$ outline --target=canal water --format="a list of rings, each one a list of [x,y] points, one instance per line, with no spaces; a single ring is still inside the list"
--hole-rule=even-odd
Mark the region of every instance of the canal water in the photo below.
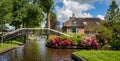
[[[48,48],[45,46],[46,40],[46,38],[37,38],[36,40],[32,40],[29,42],[28,42],[26,46],[17,48],[18,49],[15,49],[1,55],[0,56],[0,61],[75,61],[71,59],[71,53],[75,51],[79,51],[75,49],[58,49]]]

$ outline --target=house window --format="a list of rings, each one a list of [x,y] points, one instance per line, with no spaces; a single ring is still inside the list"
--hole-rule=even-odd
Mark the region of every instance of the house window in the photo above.
[[[87,25],[87,22],[83,22],[84,25]]]
[[[70,31],[71,29],[71,33],[78,33],[78,28],[71,28]]]
[[[100,25],[100,23],[98,22],[95,23],[98,25]]]

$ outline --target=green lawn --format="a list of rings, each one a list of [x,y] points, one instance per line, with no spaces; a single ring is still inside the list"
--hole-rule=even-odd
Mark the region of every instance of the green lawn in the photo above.
[[[87,50],[89,51],[84,50],[82,51],[81,51],[76,52],[72,53],[79,57],[81,57],[88,60],[89,61],[120,61],[120,51],[114,51],[100,50]]]
[[[0,51],[13,47],[17,46],[18,44],[22,44],[22,42],[13,40],[12,42],[7,43],[3,43],[1,44],[0,42]]]

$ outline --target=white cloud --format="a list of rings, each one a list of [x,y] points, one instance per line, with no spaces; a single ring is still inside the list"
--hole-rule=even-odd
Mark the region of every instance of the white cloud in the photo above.
[[[87,13],[85,13],[85,11],[90,10],[95,8],[95,7],[91,5],[86,3],[82,3],[82,4],[76,1],[72,0],[64,0],[62,1],[64,5],[63,6],[62,8],[57,6],[55,6],[57,13],[56,12],[57,16],[57,17],[60,22],[64,22],[68,20],[69,18],[70,17],[71,17],[73,13],[74,13],[76,17],[93,17],[91,14]]]
[[[80,3],[82,4],[85,3],[93,3],[99,1],[99,2],[103,2],[105,0],[72,0]]]
[[[90,17],[94,17],[90,14],[88,13],[82,13],[78,15],[82,18]]]
[[[77,2],[81,4],[88,3],[93,3],[99,1],[99,2],[103,2],[105,0],[65,0],[67,1],[73,1]],[[65,1],[63,0],[54,0],[55,2],[56,3]]]
[[[103,20],[104,20],[104,16],[102,15],[97,15],[97,18],[99,18]]]

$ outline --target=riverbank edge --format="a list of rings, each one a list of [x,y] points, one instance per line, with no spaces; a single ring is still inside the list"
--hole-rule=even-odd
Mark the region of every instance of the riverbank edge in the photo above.
[[[72,53],[71,56],[72,59],[76,61],[88,61],[84,59],[80,57],[79,57]]]
[[[53,46],[48,43],[46,43],[46,46],[49,48],[62,49],[89,49],[81,46]]]
[[[10,48],[0,51],[0,55],[1,55],[7,52],[20,47],[20,46],[24,46],[26,44],[20,44],[15,46],[14,46]]]

